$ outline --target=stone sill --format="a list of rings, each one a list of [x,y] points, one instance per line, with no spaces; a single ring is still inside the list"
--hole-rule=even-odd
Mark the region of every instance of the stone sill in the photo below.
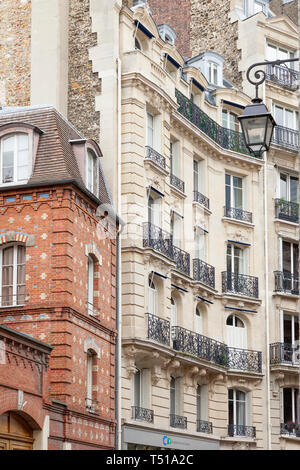
[[[246,226],[252,228],[253,228],[256,226],[252,223],[246,222],[241,220],[227,217],[223,216],[225,217],[222,217],[222,221],[232,223],[237,225],[241,225]]]
[[[282,223],[290,225],[293,227],[298,228],[299,226],[299,220],[298,222],[294,222],[279,218],[275,218],[274,221],[274,223]]]
[[[154,161],[149,158],[144,158],[144,163],[148,165],[154,170],[158,171],[161,174],[165,176],[166,176],[170,173],[169,172],[158,164],[154,162]]]
[[[211,215],[212,213],[212,211],[205,206],[200,203],[197,201],[193,201],[193,206],[203,209],[208,215]]]

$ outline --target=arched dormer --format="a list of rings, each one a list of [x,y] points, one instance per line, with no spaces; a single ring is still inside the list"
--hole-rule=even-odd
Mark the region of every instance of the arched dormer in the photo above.
[[[225,61],[224,57],[217,53],[212,51],[206,51],[192,58],[186,62],[187,65],[191,65],[195,67],[200,69],[203,74],[206,78],[210,86],[214,88],[223,86],[223,65]]]
[[[167,43],[172,44],[170,45],[175,45],[175,41],[177,37],[177,35],[173,28],[170,25],[166,24],[162,24],[158,26],[158,30],[161,38]]]

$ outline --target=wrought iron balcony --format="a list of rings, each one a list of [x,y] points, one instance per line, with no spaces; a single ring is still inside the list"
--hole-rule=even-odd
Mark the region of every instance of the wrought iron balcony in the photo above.
[[[252,276],[227,272],[222,272],[222,293],[230,293],[242,295],[255,298],[258,298],[259,294],[258,283],[258,278]]]
[[[208,209],[209,209],[210,205],[210,203],[209,198],[208,198],[200,193],[201,192],[195,191],[194,192],[194,202],[198,202],[199,203]]]
[[[170,176],[170,181],[171,185],[183,193],[185,192],[185,183],[176,176],[175,175],[171,173]]]
[[[289,294],[299,295],[299,277],[291,273],[283,271],[276,271],[274,272],[275,278],[275,291],[278,292],[291,293]]]
[[[195,281],[198,281],[212,288],[215,288],[215,269],[214,267],[199,259],[194,259],[193,262],[193,277]]]
[[[258,351],[254,351],[250,350],[228,347],[228,365],[229,369],[236,370],[251,372],[260,373],[262,372],[262,353]]]
[[[210,422],[205,421],[201,420],[197,420],[197,432],[207,433],[208,434],[212,434],[213,432],[213,424]]]
[[[284,66],[278,65],[267,65],[267,79],[280,85],[296,90],[298,86],[298,79],[299,75],[298,71],[292,69]]]
[[[228,365],[228,349],[225,344],[204,336],[180,327],[176,326],[172,328],[173,349],[180,351],[219,365],[227,367]]]
[[[175,246],[173,246],[173,258],[176,264],[176,268],[185,275],[190,276],[190,254],[186,252]]]
[[[288,221],[298,223],[299,219],[299,205],[296,203],[288,201],[286,201],[282,199],[275,199],[275,204],[276,218],[277,218]]]
[[[245,222],[252,223],[252,213],[241,209],[230,207],[226,207],[225,205],[224,210],[224,216],[228,218],[239,220]]]
[[[252,438],[256,438],[256,428],[251,426],[239,425],[229,424],[228,427],[228,435],[231,437],[238,436]]]
[[[280,434],[283,435],[292,435],[296,437],[300,437],[300,425],[294,422],[288,422],[286,423],[280,423]]]
[[[223,148],[247,155],[250,155],[245,143],[244,138],[242,133],[220,126],[217,122],[212,119],[196,105],[179,91],[176,88],[176,96],[178,104],[178,112],[186,118],[207,135],[215,142]]]
[[[146,421],[150,423],[153,423],[154,421],[154,414],[153,410],[142,408],[143,407],[132,406],[132,419],[137,420]]]
[[[152,148],[150,146],[146,146],[146,155],[145,159],[148,160],[150,160],[160,167],[164,169],[166,169],[166,161],[165,157],[160,154],[160,153],[156,151]]]
[[[285,127],[278,125],[276,126],[275,126],[273,135],[272,139],[272,143],[288,149],[297,151],[298,149],[298,131],[296,130]]]
[[[170,322],[166,320],[149,313],[147,313],[148,319],[148,339],[154,340],[164,345],[170,346]]]
[[[170,414],[170,426],[175,428],[186,429],[187,429],[187,418],[185,417],[172,414]]]
[[[274,343],[270,345],[270,364],[276,365],[280,364],[295,365],[299,365],[299,346],[293,345],[289,343]]]
[[[145,222],[143,225],[143,246],[151,248],[168,257],[173,259],[173,249],[171,235],[160,228],[156,226],[149,222]]]
[[[85,401],[87,411],[88,409],[91,412],[96,413],[98,412],[99,402],[96,400],[90,398],[86,398]]]

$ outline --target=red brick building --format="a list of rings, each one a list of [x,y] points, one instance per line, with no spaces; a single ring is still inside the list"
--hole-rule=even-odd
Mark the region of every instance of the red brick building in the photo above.
[[[113,449],[115,445],[115,371],[116,331],[116,240],[119,220],[114,211],[101,166],[101,150],[95,141],[86,139],[51,106],[30,108],[8,108],[0,111],[0,325],[0,441],[0,447],[11,448],[15,436],[19,436],[19,447],[39,449]]]

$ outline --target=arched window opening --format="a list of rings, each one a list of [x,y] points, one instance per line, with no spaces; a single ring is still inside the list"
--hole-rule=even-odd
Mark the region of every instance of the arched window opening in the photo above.
[[[227,319],[226,323],[227,335],[227,343],[229,347],[241,349],[247,349],[247,330],[245,324],[238,316],[234,315],[230,315]]]
[[[11,306],[16,306],[23,305],[25,301],[25,246],[21,245],[11,245],[0,250],[0,281],[1,291],[0,306],[4,307]]]
[[[98,405],[97,397],[97,393],[94,389],[97,384],[97,353],[93,350],[89,349],[87,352],[86,369],[86,374],[87,379],[86,384],[86,408],[91,412],[96,412]]]

